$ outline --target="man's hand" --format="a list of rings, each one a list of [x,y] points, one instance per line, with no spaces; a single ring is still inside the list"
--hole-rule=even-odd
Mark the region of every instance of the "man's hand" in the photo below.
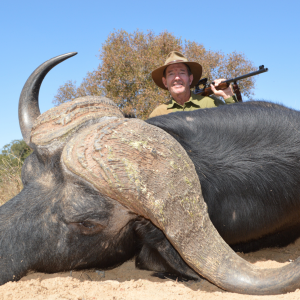
[[[223,90],[216,90],[216,88],[215,87],[219,85],[221,82],[227,80],[222,78],[223,79],[218,79],[214,80],[215,84],[215,85],[210,84],[211,88],[211,89],[216,96],[221,96],[224,100],[232,96],[233,96],[234,93],[233,93],[231,85],[227,88]]]

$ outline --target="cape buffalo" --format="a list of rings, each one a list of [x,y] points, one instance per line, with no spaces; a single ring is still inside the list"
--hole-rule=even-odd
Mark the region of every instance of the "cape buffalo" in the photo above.
[[[292,242],[298,236],[300,195],[300,113],[281,106],[268,103],[242,103],[184,113],[176,113],[151,119],[146,122],[136,119],[125,119],[115,103],[103,97],[85,97],[59,105],[40,115],[38,100],[39,89],[43,79],[52,67],[77,53],[71,53],[56,57],[44,63],[31,74],[22,91],[19,104],[19,121],[24,140],[34,151],[26,160],[22,170],[23,190],[0,208],[0,283],[19,279],[29,271],[52,272],[89,268],[105,269],[114,267],[135,256],[137,267],[160,272],[170,273],[180,277],[197,279],[201,275],[225,290],[241,293],[256,294],[277,294],[295,290],[300,287],[299,259],[280,269],[260,269],[241,259],[226,243],[237,249],[251,250],[266,246]]]

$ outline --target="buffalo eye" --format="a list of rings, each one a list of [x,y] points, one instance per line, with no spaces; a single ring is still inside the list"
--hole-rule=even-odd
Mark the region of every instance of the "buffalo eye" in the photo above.
[[[84,222],[80,222],[79,224],[87,228],[94,228],[95,227],[95,223],[88,221],[82,221]]]
[[[68,224],[69,228],[70,228],[78,233],[85,235],[92,235],[100,233],[105,227],[105,226],[93,221],[84,221],[80,222],[72,222]]]

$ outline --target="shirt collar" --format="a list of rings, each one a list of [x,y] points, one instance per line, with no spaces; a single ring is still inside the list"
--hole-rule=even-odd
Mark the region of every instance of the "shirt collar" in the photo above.
[[[190,102],[194,104],[193,105],[200,108],[200,106],[197,100],[198,99],[193,99],[192,95],[192,91],[191,94],[191,95],[188,101],[183,104],[185,105],[181,105],[178,103],[172,98],[171,99],[168,104],[167,109],[171,109],[177,107],[184,108],[184,106]]]

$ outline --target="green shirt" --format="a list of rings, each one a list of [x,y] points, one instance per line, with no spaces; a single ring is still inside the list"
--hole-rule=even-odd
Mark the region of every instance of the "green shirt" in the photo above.
[[[150,114],[149,118],[174,112],[181,111],[191,111],[204,108],[209,108],[216,107],[220,105],[229,104],[237,102],[236,96],[234,95],[231,97],[227,98],[224,102],[215,96],[214,95],[210,96],[206,96],[196,95],[191,92],[191,96],[189,100],[182,105],[178,104],[173,98],[168,102],[159,106]]]

